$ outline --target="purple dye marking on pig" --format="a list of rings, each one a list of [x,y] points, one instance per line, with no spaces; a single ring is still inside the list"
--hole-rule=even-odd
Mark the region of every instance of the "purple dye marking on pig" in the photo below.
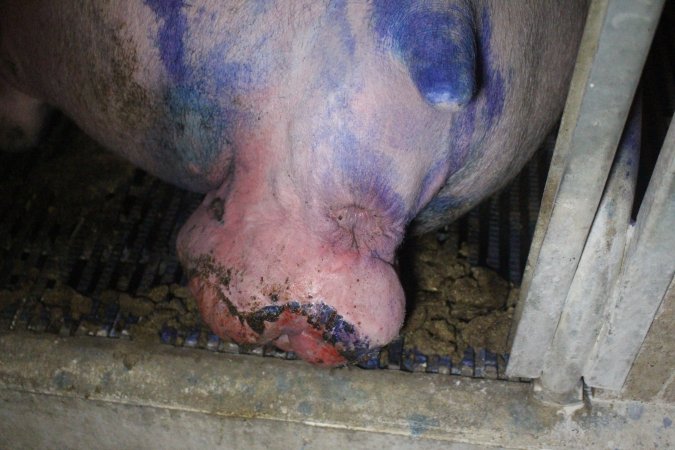
[[[151,8],[155,14],[161,18],[163,22],[158,32],[158,46],[163,64],[174,82],[182,82],[184,76],[186,75],[187,69],[184,64],[184,43],[183,39],[185,35],[187,27],[187,20],[182,10],[185,5],[183,0],[144,0],[145,4]]]
[[[222,43],[210,51],[204,59],[198,66],[199,70],[194,77],[204,81],[209,80],[215,83],[215,98],[226,96],[232,98],[234,93],[246,93],[256,86],[257,78],[250,63],[240,62],[229,62],[233,58],[227,57],[231,47],[226,43]]]
[[[320,27],[320,33],[317,37],[316,57],[322,60],[321,69],[321,74],[314,89],[331,93],[340,92],[344,90],[348,74],[352,67],[356,44],[355,39],[347,13],[347,2],[343,0],[330,2],[323,21],[325,26]],[[332,39],[327,39],[323,34],[337,33],[337,40],[340,45],[327,49],[324,41],[332,42]],[[354,79],[349,81],[353,83]]]
[[[346,191],[361,203],[353,206],[363,207],[378,214],[386,214],[394,223],[411,220],[413,212],[407,212],[402,198],[392,187],[389,179],[393,166],[382,153],[377,151],[357,138],[350,129],[359,129],[355,125],[348,94],[342,89],[331,93],[331,100],[325,104],[324,119],[318,122],[324,124],[313,133],[311,149],[313,153],[317,153],[319,147],[330,148],[333,164],[325,165],[325,172],[320,176],[326,182],[322,190],[327,193],[337,193]],[[321,82],[333,85],[337,89],[344,87],[324,71]],[[344,124],[336,127],[336,118],[342,118]],[[366,138],[366,142],[376,142],[376,137]]]
[[[168,148],[173,156],[178,157],[181,165],[197,171],[197,177],[207,174],[213,163],[221,154],[224,145],[230,145],[229,127],[237,111],[223,108],[216,102],[207,96],[203,95],[198,84],[176,86],[167,90],[164,97],[168,116],[164,125],[160,127],[160,132],[156,139]]]
[[[351,360],[357,361],[368,359],[373,353],[378,354],[379,346],[371,347],[369,339],[360,337],[355,327],[336,311],[334,307],[321,302],[315,303],[302,304],[297,310],[301,315],[307,317],[307,321],[310,325],[324,329],[322,338],[327,342],[340,347],[340,352]]]
[[[266,13],[271,5],[273,5],[273,2],[269,0],[249,0],[249,4],[252,8],[254,14],[260,15]]]
[[[487,98],[485,110],[486,128],[490,128],[494,125],[497,118],[501,117],[503,109],[505,96],[504,89],[504,80],[500,71],[495,70],[490,73],[490,80],[485,84],[489,89],[487,92]]]
[[[413,81],[426,100],[433,105],[452,105],[456,106],[465,104],[472,98],[475,88],[475,58],[473,9],[461,0],[439,11],[436,4],[401,1],[382,0],[376,1],[373,11],[375,30],[382,40],[401,56],[409,69]]]
[[[484,8],[481,14],[481,32],[478,37],[478,41],[480,52],[477,64],[479,80],[482,84],[478,96],[466,106],[464,110],[458,115],[451,134],[456,139],[450,143],[452,149],[449,174],[454,173],[463,167],[476,149],[481,148],[483,137],[494,126],[502,115],[505,98],[505,80],[500,70],[495,67],[495,58],[492,54],[491,44],[492,32],[491,21],[488,9]],[[462,206],[462,199],[437,196],[429,203],[428,207],[431,211],[438,212],[446,211],[450,208],[456,208]],[[483,136],[478,136],[479,132]]]
[[[491,31],[490,18],[486,8],[482,13],[481,27],[482,31],[479,36],[480,57],[478,61],[478,71],[482,84],[480,88],[482,96],[477,97],[474,101],[468,104],[464,112],[458,116],[458,120],[454,126],[453,135],[457,137],[457,141],[450,143],[454,147],[453,158],[451,164],[451,174],[463,166],[473,150],[482,145],[482,138],[477,139],[475,133],[485,134],[495,123],[500,116],[503,110],[505,95],[503,77],[498,69],[494,67],[494,58],[491,51]]]
[[[464,165],[472,147],[474,134],[476,127],[476,116],[477,104],[475,101],[470,103],[462,114],[458,115],[456,122],[453,125],[453,133],[450,135],[455,137],[455,140],[449,143],[453,150],[450,163],[450,173],[455,173]]]
[[[333,157],[336,165],[340,169],[341,177],[341,182],[348,186],[354,193],[354,197],[372,202],[367,205],[362,205],[375,212],[386,213],[388,218],[394,223],[400,221],[407,221],[411,219],[414,212],[410,211],[406,212],[404,202],[400,195],[392,189],[390,180],[392,165],[382,153],[376,151],[358,140],[350,131],[342,129],[337,134],[333,136],[335,149]],[[329,187],[329,189],[337,189],[337,187]]]
[[[335,309],[323,303],[321,303],[316,314],[316,318],[319,324],[324,325],[328,323],[335,315],[336,313]]]
[[[451,163],[451,173],[453,173],[464,165],[472,150],[482,145],[482,138],[476,139],[475,133],[479,132],[484,135],[494,125],[496,120],[502,113],[505,97],[503,76],[493,65],[494,58],[491,51],[491,28],[490,19],[487,9],[483,9],[481,17],[481,32],[478,38],[480,51],[480,56],[477,62],[481,93],[483,94],[467,105],[465,112],[459,116],[459,120],[455,123],[453,135],[458,137],[458,141],[450,144],[455,147],[454,157]]]
[[[344,45],[350,56],[354,54],[355,47],[356,45],[351,25],[349,22],[347,14],[347,0],[332,0],[329,4],[327,14],[328,23],[332,24],[337,27],[340,34],[340,40]]]
[[[452,209],[456,209],[460,208],[464,204],[464,200],[451,196],[437,196],[427,205],[431,210],[435,212],[441,212],[446,211]]]
[[[433,188],[438,190],[438,186],[434,186],[434,184],[439,177],[444,173],[447,178],[448,166],[449,168],[448,161],[444,159],[435,162],[425,175],[420,185],[421,187],[413,213],[415,216],[419,211],[419,210],[425,206],[426,202],[428,202],[432,193],[430,190]]]
[[[406,26],[394,37],[410,69],[413,80],[418,88],[431,104],[447,103],[464,104],[471,99],[475,87],[473,37],[470,20],[459,21],[450,13],[437,13],[415,12],[406,20]]]
[[[494,65],[495,56],[492,54],[491,43],[492,33],[491,20],[487,8],[483,8],[481,15],[481,33],[479,38],[479,42],[481,50],[481,57],[480,59],[483,64],[480,72],[482,79],[485,84],[484,88],[487,95],[486,107],[487,111],[485,115],[486,123],[486,128],[490,128],[494,123],[496,118],[501,116],[503,109],[505,96],[504,87],[504,79],[501,73]]]
[[[188,5],[179,0],[164,1],[158,0],[145,0],[147,4],[162,21],[157,37],[156,45],[160,52],[160,57],[172,83],[165,88],[164,97],[167,116],[157,128],[160,132],[154,138],[163,143],[162,147],[169,151],[171,160],[178,157],[178,164],[191,169],[188,173],[196,172],[195,176],[200,177],[209,172],[225,147],[230,147],[232,140],[230,135],[233,124],[242,113],[233,100],[235,93],[245,92],[255,85],[257,78],[249,64],[233,61],[228,55],[230,48],[228,39],[212,48],[205,56],[191,66],[185,62],[186,40],[189,32],[185,9]],[[177,184],[194,185],[193,181],[181,182],[177,180]]]
[[[432,182],[440,175],[439,171],[446,170],[446,177],[461,169],[482,145],[482,137],[495,125],[503,111],[505,97],[503,76],[495,66],[491,48],[491,24],[487,7],[482,10],[480,35],[476,35],[473,7],[469,3],[459,0],[449,6],[444,4],[442,11],[434,2],[414,3],[382,0],[375,3],[373,13],[373,26],[376,33],[384,43],[400,53],[411,73],[411,77],[422,94],[431,103],[453,103],[458,106],[465,105],[456,114],[451,133],[454,138],[450,145],[448,161],[440,160],[431,169],[422,182],[419,200],[426,199]],[[458,204],[459,199],[445,199],[436,197],[432,202],[432,207],[439,209]],[[478,39],[479,58],[476,58],[476,39]],[[478,86],[482,95],[474,98]],[[423,207],[424,203],[417,203],[415,211]]]

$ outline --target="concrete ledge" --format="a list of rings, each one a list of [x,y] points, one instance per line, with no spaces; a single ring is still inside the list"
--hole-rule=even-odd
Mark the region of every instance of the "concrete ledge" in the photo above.
[[[160,344],[87,337],[61,338],[49,335],[11,332],[0,334],[0,448],[345,448],[377,447],[392,448],[444,448],[467,449],[500,446],[515,448],[666,448],[675,445],[673,422],[675,408],[674,404],[615,401],[597,402],[592,409],[567,412],[531,401],[529,384],[475,380],[444,375],[426,375],[389,371],[368,371],[357,369],[323,370],[301,362],[215,353],[203,350],[176,348]]]

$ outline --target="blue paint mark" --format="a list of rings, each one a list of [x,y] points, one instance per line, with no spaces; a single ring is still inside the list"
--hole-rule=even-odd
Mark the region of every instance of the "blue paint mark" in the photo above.
[[[184,63],[184,38],[187,28],[187,20],[182,10],[185,5],[183,0],[145,0],[145,4],[150,7],[153,11],[163,22],[158,32],[158,40],[157,45],[160,52],[161,59],[167,71],[175,82],[181,82],[186,75],[187,69]]]
[[[425,175],[421,183],[420,193],[419,193],[415,210],[416,213],[424,206],[425,202],[428,202],[432,194],[431,189],[438,189],[440,186],[433,186],[432,183],[435,183],[442,174],[447,174],[448,168],[447,160],[443,159],[439,161],[436,161]]]
[[[340,342],[345,343],[351,341],[353,338],[354,331],[355,331],[353,326],[341,317],[336,320],[331,333],[331,342]]]
[[[458,113],[452,127],[451,134],[453,138],[450,144],[450,162],[449,175],[457,172],[469,162],[478,149],[482,148],[484,138],[489,130],[496,126],[503,113],[505,101],[507,81],[495,64],[496,58],[491,48],[492,30],[491,18],[488,9],[484,8],[481,14],[481,30],[477,38],[480,57],[475,61],[480,85],[479,94]],[[440,213],[453,209],[460,208],[473,199],[467,198],[450,198],[437,196],[428,204],[426,209],[432,213]]]
[[[310,320],[314,320],[315,311],[316,305],[312,303],[306,303],[308,304],[303,304],[300,309],[300,313],[305,316],[307,315]]]
[[[259,15],[265,14],[273,3],[272,1],[268,0],[249,0],[247,4],[251,7],[254,14]]]
[[[220,133],[212,130],[218,130],[223,125],[221,121],[221,110],[218,105],[211,101],[192,86],[184,85],[178,85],[165,92],[165,103],[171,119],[175,123],[171,141],[181,155],[191,162],[197,162],[201,160],[208,160],[214,156],[208,153],[216,150],[220,141]]]
[[[336,313],[335,309],[323,303],[321,303],[318,308],[318,310],[316,313],[316,319],[320,325],[324,325],[328,323],[332,316]]]
[[[451,166],[451,172],[455,172],[465,164],[468,157],[472,154],[474,149],[481,147],[483,138],[489,129],[493,127],[503,112],[505,96],[505,81],[499,69],[494,66],[496,58],[492,53],[491,45],[492,33],[491,21],[487,8],[484,8],[481,15],[481,32],[478,37],[480,52],[480,58],[477,65],[480,78],[482,84],[480,92],[482,95],[468,105],[458,119],[453,129],[453,134],[457,139],[452,145],[456,148]]]
[[[483,8],[481,16],[481,33],[479,37],[479,43],[481,50],[481,59],[480,74],[484,85],[484,89],[487,99],[485,109],[487,110],[485,114],[486,124],[486,128],[491,128],[494,124],[497,117],[501,116],[503,110],[505,97],[504,84],[504,80],[502,74],[494,65],[496,57],[492,52],[491,44],[492,36],[492,26],[490,17],[487,8]]]
[[[283,307],[278,305],[268,305],[258,310],[256,314],[264,317],[268,317],[272,316],[277,317],[282,313],[283,309]]]
[[[643,405],[637,404],[630,404],[627,408],[627,415],[630,419],[634,420],[638,420],[642,417],[644,410],[644,409]]]
[[[429,418],[428,416],[419,414],[411,414],[407,419],[411,434],[411,435],[416,437],[420,436],[429,430],[430,428],[439,427],[440,423],[438,419],[434,418]]]
[[[452,150],[450,164],[450,173],[454,173],[460,169],[466,162],[473,148],[475,148],[474,137],[476,129],[477,121],[476,117],[477,113],[477,104],[473,102],[468,106],[463,113],[458,116],[453,126],[453,133],[454,141],[450,143]]]
[[[347,360],[358,363],[370,359],[373,353],[379,353],[379,347],[371,347],[368,339],[364,339],[360,338],[352,324],[348,322],[340,315],[336,314],[327,326],[323,336],[324,340],[334,345]]]
[[[478,37],[480,52],[480,58],[477,63],[479,78],[482,84],[480,93],[482,94],[475,101],[471,102],[459,116],[453,128],[453,134],[456,138],[455,142],[450,144],[454,146],[453,158],[451,162],[451,174],[463,167],[475,148],[482,146],[482,139],[488,130],[493,127],[503,111],[505,95],[504,80],[499,70],[494,65],[495,57],[492,53],[491,45],[492,33],[490,16],[486,8],[482,10],[481,21],[481,32]]]
[[[663,427],[666,428],[670,428],[672,425],[672,419],[668,417],[664,417],[663,420]]]
[[[331,0],[328,5],[321,23],[317,28],[317,35],[310,41],[316,46],[311,58],[317,62],[317,66],[321,69],[314,85],[309,87],[309,90],[325,92],[325,94],[342,92],[347,82],[347,77],[353,66],[353,58],[356,46],[356,40],[348,16],[347,6],[349,1],[343,0]]]
[[[53,378],[53,383],[58,389],[63,390],[70,390],[74,387],[74,383],[72,375],[68,372],[64,371],[58,371]]]
[[[463,105],[469,102],[473,96],[476,85],[476,59],[473,16],[471,8],[466,5],[449,5],[437,10],[438,4],[411,2],[399,0],[377,0],[374,5],[373,15],[375,31],[383,41],[392,46],[394,51],[398,53],[409,68],[412,79],[420,92],[428,102],[434,105]]]
[[[332,0],[329,4],[327,12],[327,17],[328,23],[332,24],[338,29],[340,41],[344,46],[351,57],[354,53],[356,43],[352,29],[348,19],[347,10],[347,0]]]
[[[501,116],[503,110],[505,97],[504,86],[504,80],[500,71],[494,70],[490,75],[490,79],[487,85],[490,89],[487,93],[486,116],[486,124],[487,128],[491,128],[496,123],[496,119]]]
[[[334,124],[330,123],[328,127],[319,133],[318,140],[328,142],[333,149],[334,164],[326,166],[328,171],[324,175],[325,179],[340,185],[325,186],[328,192],[333,192],[338,189],[345,189],[358,201],[362,202],[361,206],[365,207],[375,212],[380,212],[395,223],[412,219],[413,212],[408,211],[402,198],[391,186],[391,179],[397,176],[388,157],[370,147],[371,139],[366,139],[367,142],[360,142],[352,132],[344,127],[333,128]],[[335,166],[339,168],[341,176],[336,176],[334,170]]]
[[[291,385],[288,379],[283,375],[277,375],[276,380],[276,389],[283,392],[288,391],[291,387]]]
[[[311,415],[313,410],[311,403],[307,401],[303,401],[299,403],[297,408],[298,412],[304,415]]]
[[[194,189],[204,183],[209,174],[220,169],[217,164],[222,153],[233,151],[230,133],[234,123],[243,113],[233,100],[235,95],[247,92],[258,84],[263,75],[248,63],[235,60],[228,54],[232,40],[222,29],[222,42],[207,43],[214,46],[191,50],[187,48],[189,33],[186,11],[191,5],[181,0],[145,0],[145,4],[158,16],[159,26],[155,44],[159,51],[161,61],[169,78],[169,83],[164,88],[164,101],[166,116],[158,125],[154,140],[170,153],[169,157],[158,163],[173,166],[173,172],[177,171],[176,167],[183,168],[177,173],[186,179],[172,179],[174,183]],[[254,46],[262,46],[266,43],[264,38]]]
[[[262,333],[263,326],[262,321],[273,322],[286,310],[304,317],[309,325],[321,332],[323,340],[335,346],[342,356],[349,361],[358,362],[366,361],[379,353],[379,347],[370,347],[368,338],[361,338],[355,327],[337,312],[333,307],[322,302],[301,304],[295,300],[284,305],[272,305],[266,306],[248,315],[246,320],[256,333]],[[277,378],[277,389],[282,390],[289,388],[286,380]]]
[[[466,204],[467,200],[458,198],[454,196],[448,195],[437,195],[426,205],[425,211],[428,211],[433,214],[441,214],[451,210],[457,210],[462,208]]]
[[[248,62],[233,61],[231,56],[228,55],[231,49],[230,42],[223,42],[213,47],[202,60],[198,63],[198,70],[195,70],[191,81],[193,83],[199,82],[203,84],[212,83],[216,90],[215,97],[224,95],[231,96],[232,91],[244,92],[248,91],[255,87],[259,82],[260,72],[255,70]],[[265,45],[267,37],[264,37],[253,45],[254,48],[259,49]]]

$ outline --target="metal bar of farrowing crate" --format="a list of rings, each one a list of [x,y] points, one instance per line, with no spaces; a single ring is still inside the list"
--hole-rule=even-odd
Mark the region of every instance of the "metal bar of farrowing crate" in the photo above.
[[[671,123],[636,221],[628,241],[620,277],[611,294],[601,332],[584,374],[585,381],[590,386],[616,390],[620,389],[624,383],[655,315],[675,275],[675,117]]]
[[[638,2],[631,0],[592,0],[566,107],[557,142],[522,286],[521,298],[515,315],[511,353],[507,375],[536,378],[541,375],[546,354],[558,324],[565,300],[601,197],[620,136],[633,98],[664,1]]]
[[[637,99],[628,125],[623,135],[597,212],[566,299],[563,311],[552,342],[546,355],[541,380],[542,390],[537,392],[540,398],[557,403],[573,403],[581,401],[581,378],[590,353],[598,337],[609,292],[618,279],[622,261],[635,193],[640,147],[640,105]]]

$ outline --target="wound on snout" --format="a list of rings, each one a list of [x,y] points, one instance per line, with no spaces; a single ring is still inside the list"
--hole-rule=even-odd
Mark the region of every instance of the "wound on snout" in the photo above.
[[[375,3],[374,14],[375,28],[381,39],[404,61],[417,88],[426,101],[437,107],[448,109],[456,109],[468,103],[472,98],[476,90],[476,51],[474,13],[472,9],[466,2],[459,0],[448,2],[416,2],[380,0]]]
[[[275,304],[258,306],[250,311],[240,310],[225,293],[232,277],[232,270],[224,268],[209,255],[202,255],[188,261],[188,277],[215,295],[199,296],[197,300],[206,321],[217,334],[224,338],[232,339],[241,345],[260,345],[270,341],[281,348],[288,350],[283,343],[290,340],[304,339],[299,348],[292,347],[302,358],[316,364],[330,366],[367,362],[378,354],[379,346],[373,346],[368,338],[362,336],[354,325],[344,317],[332,306],[320,301],[303,303],[291,298],[281,303],[279,296],[280,286],[274,286],[270,292],[276,299]]]

